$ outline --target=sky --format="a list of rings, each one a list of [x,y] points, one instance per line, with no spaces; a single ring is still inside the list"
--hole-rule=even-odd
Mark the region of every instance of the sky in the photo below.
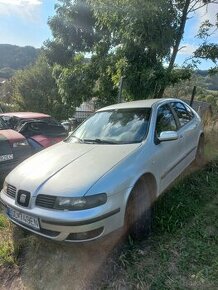
[[[52,17],[55,13],[54,7],[58,0],[0,0],[0,43],[14,44],[16,45],[23,46],[30,45],[38,48],[42,46],[44,41],[52,38],[51,32],[47,23],[49,17]],[[208,19],[213,23],[215,22],[216,14],[218,11],[218,5],[212,4],[205,8],[205,7],[198,10],[191,16],[187,23],[183,40],[181,44],[182,49],[179,52],[176,61],[177,65],[182,65],[185,60],[190,57],[200,42],[195,36],[202,21]],[[214,64],[209,61],[203,61],[199,67],[201,69],[208,69]],[[218,31],[213,36],[213,42],[218,42]]]

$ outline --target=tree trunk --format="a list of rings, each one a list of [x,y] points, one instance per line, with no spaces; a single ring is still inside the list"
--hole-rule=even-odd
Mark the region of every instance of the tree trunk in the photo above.
[[[173,47],[173,50],[168,67],[166,71],[166,75],[167,79],[172,70],[174,66],[175,61],[179,48],[179,46],[183,36],[186,23],[187,19],[188,12],[191,1],[192,0],[186,0],[184,6],[181,18],[179,29],[175,43]],[[161,87],[158,94],[158,98],[162,98],[166,87],[167,86],[166,83],[161,86]]]

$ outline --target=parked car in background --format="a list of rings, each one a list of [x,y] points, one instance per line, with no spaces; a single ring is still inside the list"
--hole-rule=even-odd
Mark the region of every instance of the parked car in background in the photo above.
[[[18,164],[25,159],[35,153],[43,149],[63,140],[67,136],[67,132],[61,124],[50,116],[45,114],[40,113],[24,112],[18,112],[14,113],[1,113],[0,116],[0,176],[4,176],[12,169]]]
[[[27,138],[28,142],[37,150],[45,148],[63,140],[67,135],[65,128],[56,120],[49,115],[41,113],[29,112],[14,112],[12,113],[4,113],[0,114],[0,115],[7,124],[9,128],[13,129],[20,133]]]
[[[26,138],[21,134],[9,128],[2,118],[1,116],[0,119],[0,179],[4,176],[13,168],[19,163],[28,157],[32,154],[32,149],[31,145],[27,142]]]
[[[151,223],[151,209],[154,202],[157,198],[177,177],[191,162],[201,163],[203,159],[204,135],[200,117],[190,106],[177,99],[153,99],[113,105],[99,110],[79,127],[64,141],[38,153],[18,166],[6,177],[3,188],[0,194],[0,199],[5,208],[6,214],[11,221],[20,226],[39,235],[59,241],[79,242],[92,240],[106,235],[122,227],[124,233],[130,233],[133,238],[141,238],[148,234]]]

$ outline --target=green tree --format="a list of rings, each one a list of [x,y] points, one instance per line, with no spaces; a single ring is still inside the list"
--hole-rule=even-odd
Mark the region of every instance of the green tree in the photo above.
[[[195,58],[200,59],[204,59],[208,60],[209,59],[214,63],[214,67],[210,69],[211,73],[217,73],[218,71],[218,63],[217,65],[218,59],[218,44],[210,41],[210,38],[218,28],[218,12],[217,14],[217,19],[215,23],[212,23],[208,20],[204,21],[201,26],[199,30],[197,37],[204,41],[194,53]]]
[[[69,111],[68,107],[64,105],[60,96],[58,90],[55,80],[52,76],[52,68],[49,66],[45,57],[41,56],[37,61],[35,65],[32,66],[27,69],[18,71],[8,84],[7,83],[9,100],[18,110],[27,111],[36,111],[51,114],[59,119],[66,118]]]
[[[90,76],[91,72],[89,62],[87,62],[83,55],[76,54],[68,66],[66,67],[56,64],[53,69],[53,76],[56,80],[57,86],[58,86],[58,90],[64,104],[73,110],[83,102],[93,97],[92,92],[93,83],[92,81],[92,77]]]
[[[182,80],[190,78],[190,69],[175,69],[175,61],[184,32],[186,22],[190,13],[199,8],[199,4],[206,5],[212,1],[194,0],[161,0],[157,1],[149,0],[100,0],[60,0],[56,8],[56,15],[48,21],[53,34],[53,40],[46,43],[45,50],[51,63],[59,63],[60,76],[64,76],[64,82],[57,80],[59,91],[69,104],[78,103],[79,100],[93,96],[97,97],[99,104],[109,104],[115,102],[121,76],[125,76],[124,94],[127,100],[139,99],[162,96],[166,87]],[[76,72],[79,64],[74,64],[74,59],[77,54],[90,55],[90,60],[84,72],[86,81],[90,84],[90,92],[88,96],[84,95],[85,90],[82,86],[86,83],[81,81],[81,93],[74,86],[72,79],[77,83],[81,77],[79,72],[77,80]]]
[[[122,75],[125,75],[125,93],[128,99],[140,99],[155,95],[160,87],[160,80],[164,72],[163,63],[165,59],[169,56],[175,34],[175,12],[171,0],[150,1],[138,0],[140,1],[131,0],[123,1],[117,0],[112,2],[107,0],[73,1],[61,0],[56,8],[56,15],[49,22],[54,38],[52,41],[46,43],[46,52],[51,63],[55,62],[61,65],[69,75],[71,70],[73,75],[72,58],[78,53],[91,53],[90,67],[93,68],[93,93],[98,99],[99,103],[106,104],[114,102],[117,96],[119,80]]]

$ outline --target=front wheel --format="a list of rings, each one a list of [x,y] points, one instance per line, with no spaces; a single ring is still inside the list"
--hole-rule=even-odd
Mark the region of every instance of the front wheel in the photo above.
[[[151,200],[149,195],[148,188],[143,182],[139,181],[135,186],[132,191],[129,198],[127,205],[125,217],[125,222],[124,231],[126,235],[130,235],[133,239],[140,240],[138,239],[146,238],[149,234],[151,230],[152,219]]]

